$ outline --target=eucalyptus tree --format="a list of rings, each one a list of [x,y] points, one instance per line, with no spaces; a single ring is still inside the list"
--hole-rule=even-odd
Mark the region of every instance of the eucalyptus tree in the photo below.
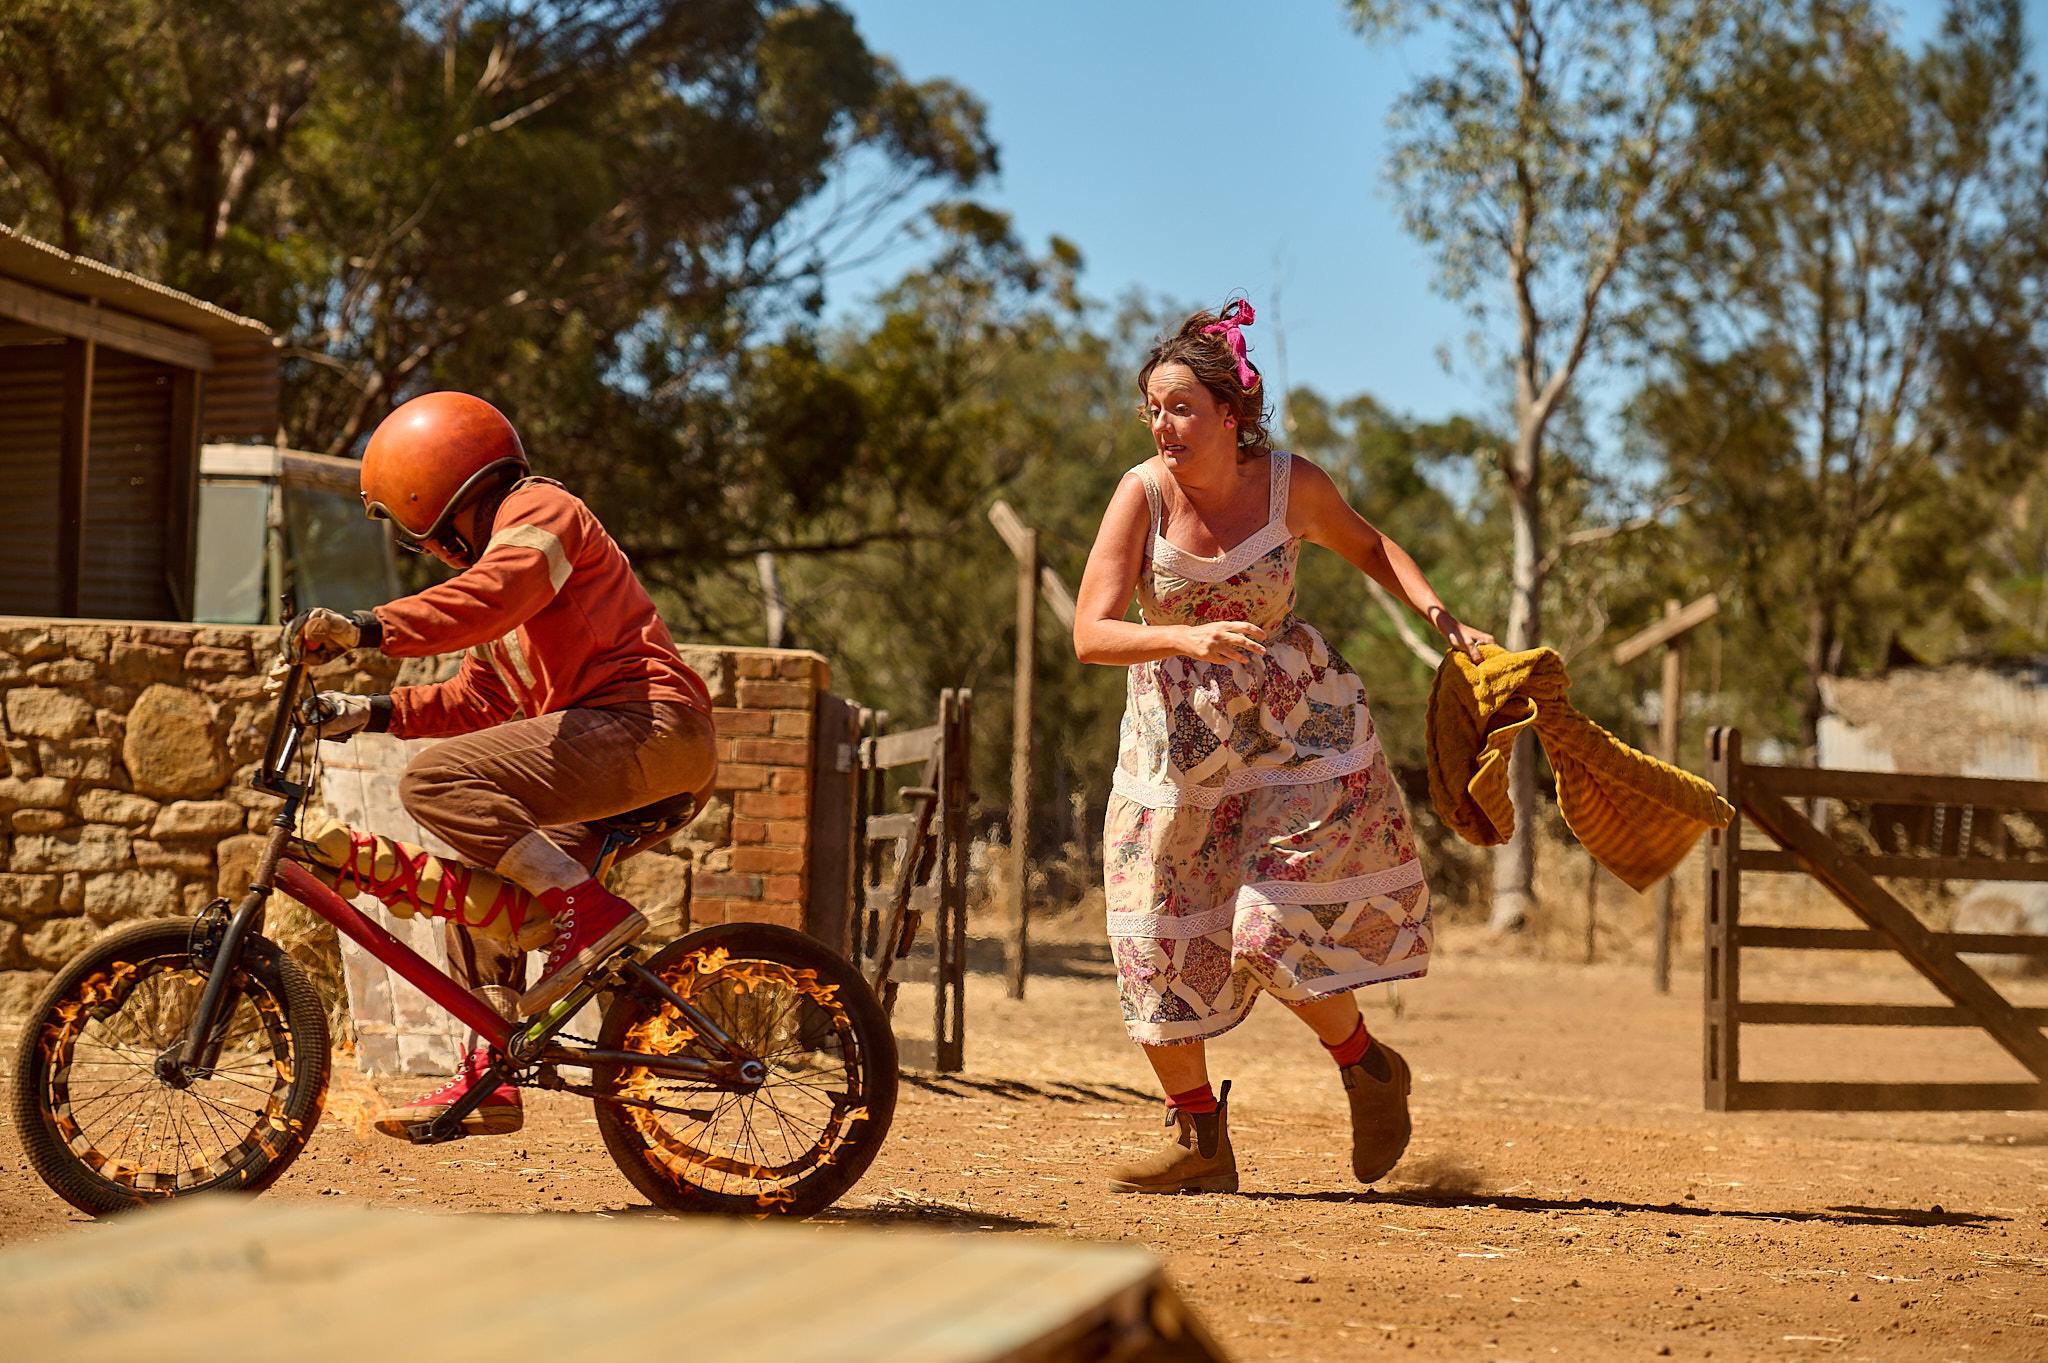
[[[1511,389],[1511,430],[1506,441],[1473,451],[1497,472],[1506,491],[1511,537],[1503,646],[1523,650],[1545,642],[1545,592],[1560,532],[1546,506],[1554,478],[1548,446],[1586,368],[1599,359],[1626,319],[1634,272],[1652,233],[1700,175],[1693,133],[1703,92],[1732,60],[1733,17],[1746,0],[1347,0],[1356,27],[1371,37],[1427,26],[1444,38],[1442,62],[1396,97],[1389,176],[1407,229],[1435,253],[1440,291],[1469,307],[1480,362]],[[1515,758],[1511,788],[1519,816],[1514,838],[1495,855],[1492,924],[1499,931],[1522,924],[1534,906],[1534,810],[1538,783],[1532,743],[1526,738]]]
[[[286,338],[285,421],[293,443],[347,453],[393,405],[430,386],[486,392],[515,416],[544,469],[575,464],[622,535],[666,565],[677,551],[754,554],[768,506],[838,475],[834,465],[749,460],[740,370],[749,349],[815,317],[832,274],[895,243],[932,198],[967,192],[997,164],[979,102],[946,80],[914,81],[865,45],[849,13],[829,0],[5,0],[0,5],[0,221],[262,318]]]
[[[1993,581],[2028,575],[2027,518],[2014,494],[2036,484],[2048,401],[2048,106],[2029,71],[2024,16],[2018,0],[1960,0],[1947,6],[1938,34],[1919,52],[1902,45],[1888,12],[1857,0],[1822,0],[1744,27],[1741,58],[1709,95],[1723,116],[1701,121],[1698,154],[1705,171],[1670,206],[1655,339],[1662,371],[1634,406],[1639,431],[1676,480],[1698,490],[1696,551],[1735,587],[1756,635],[1796,694],[1798,728],[1808,746],[1816,741],[1824,678],[1880,663],[1898,638],[1939,653],[2004,632],[2013,646],[2041,648],[2042,634],[2022,628],[2034,610],[2004,601]]]

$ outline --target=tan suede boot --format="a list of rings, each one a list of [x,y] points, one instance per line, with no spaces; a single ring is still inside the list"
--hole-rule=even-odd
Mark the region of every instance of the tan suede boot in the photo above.
[[[1408,1099],[1411,1086],[1411,1069],[1403,1057],[1385,1043],[1375,1040],[1363,1060],[1340,1070],[1349,1104],[1353,1146],[1353,1173],[1362,1182],[1371,1183],[1388,1174],[1398,1163],[1412,1135]]]
[[[1113,1191],[1142,1193],[1237,1192],[1238,1175],[1228,1130],[1227,1111],[1229,1080],[1221,1085],[1217,1110],[1212,1114],[1190,1114],[1169,1109],[1164,1124],[1175,1132],[1161,1152],[1112,1170],[1109,1186]]]

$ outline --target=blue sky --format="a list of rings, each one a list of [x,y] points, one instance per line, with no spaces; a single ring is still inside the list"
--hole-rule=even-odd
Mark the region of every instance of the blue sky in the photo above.
[[[1178,301],[1211,304],[1242,290],[1259,306],[1253,353],[1272,378],[1342,396],[1364,391],[1417,418],[1501,411],[1502,388],[1474,367],[1463,340],[1470,327],[1458,308],[1433,293],[1431,261],[1404,232],[1382,169],[1392,104],[1439,58],[1443,45],[1429,34],[1369,45],[1351,33],[1337,0],[1286,0],[1265,4],[1211,0],[1034,0],[1020,5],[971,0],[843,0],[872,49],[890,55],[912,79],[949,77],[975,92],[988,107],[1003,173],[976,197],[1012,214],[1028,242],[1062,234],[1083,250],[1087,292],[1107,300],[1134,288]],[[836,282],[830,311],[840,314],[910,263],[902,256]],[[1923,39],[1939,20],[1936,0],[1905,4],[1904,32]],[[2048,4],[2029,5],[2036,71],[2048,71]],[[1275,345],[1284,322],[1285,372]]]

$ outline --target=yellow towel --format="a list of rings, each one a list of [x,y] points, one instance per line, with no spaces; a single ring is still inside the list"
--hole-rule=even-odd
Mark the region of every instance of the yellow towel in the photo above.
[[[1532,725],[1555,773],[1559,806],[1566,824],[1594,858],[1639,893],[1675,869],[1706,829],[1726,827],[1735,812],[1709,782],[1633,749],[1578,712],[1566,697],[1571,682],[1557,653],[1547,647],[1517,653],[1485,645],[1480,664],[1453,650],[1439,667],[1429,699],[1427,738],[1430,791],[1438,815],[1459,835],[1480,847],[1507,843],[1514,831],[1514,811],[1508,788],[1509,759],[1518,736]]]

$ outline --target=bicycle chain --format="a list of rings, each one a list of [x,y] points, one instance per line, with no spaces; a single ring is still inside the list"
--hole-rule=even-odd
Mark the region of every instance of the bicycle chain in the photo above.
[[[707,1110],[679,1108],[645,1099],[629,1098],[601,1091],[594,1085],[561,1083],[543,1086],[547,1091],[567,1093],[624,1106],[635,1107],[686,1116],[707,1123],[714,1114]],[[595,1049],[597,1042],[566,1032],[558,1032],[550,1039],[580,1044]],[[678,1083],[654,1085],[657,1090],[703,1092]],[[561,1062],[551,1062],[558,1071]],[[537,1072],[540,1067],[537,1062],[531,1068]]]

